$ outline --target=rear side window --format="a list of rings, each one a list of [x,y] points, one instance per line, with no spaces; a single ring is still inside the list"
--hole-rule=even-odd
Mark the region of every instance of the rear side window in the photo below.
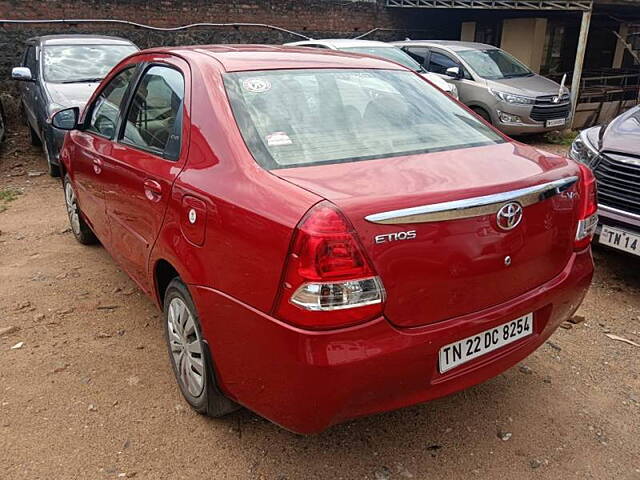
[[[427,63],[427,59],[429,52],[427,48],[423,47],[404,47],[403,50],[421,65],[426,67]]]
[[[446,55],[443,54],[436,51],[432,51],[430,56],[429,61],[428,71],[435,73],[442,74],[446,74],[446,70],[451,67],[458,67],[459,63],[454,60]]]
[[[127,116],[122,142],[175,161],[179,157],[181,140],[183,102],[184,96],[184,79],[181,73],[173,68],[161,66],[152,66],[146,72],[139,83],[133,96]]]
[[[228,73],[223,77],[234,115],[247,146],[259,164],[268,169],[282,168],[383,158],[497,143],[504,141],[502,137],[465,110],[449,97],[414,73],[400,70],[325,69],[321,70],[283,70]]]
[[[108,139],[114,139],[122,102],[135,72],[135,68],[131,67],[122,71],[112,78],[99,95],[92,106],[87,130],[95,133]]]

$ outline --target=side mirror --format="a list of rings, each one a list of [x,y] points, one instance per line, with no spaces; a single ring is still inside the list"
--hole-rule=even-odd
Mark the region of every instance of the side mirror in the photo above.
[[[55,127],[61,130],[73,130],[78,127],[79,111],[79,107],[72,107],[57,111],[46,121],[51,124]]]
[[[447,68],[445,72],[447,76],[457,79],[462,78],[462,73],[460,68],[456,66],[452,67]]]
[[[30,70],[28,67],[14,67],[11,73],[12,79],[20,81],[35,81]]]

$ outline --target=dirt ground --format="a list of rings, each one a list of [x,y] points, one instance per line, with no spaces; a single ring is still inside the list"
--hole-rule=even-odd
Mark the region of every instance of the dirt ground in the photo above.
[[[262,479],[527,479],[640,479],[640,347],[609,339],[606,332],[640,343],[640,260],[601,249],[595,251],[597,271],[592,288],[579,312],[586,321],[559,331],[526,362],[479,386],[444,399],[335,426],[323,434],[306,437],[292,434],[245,410],[215,421],[189,411],[174,382],[163,337],[159,313],[100,246],[88,247],[77,244],[69,230],[59,181],[47,176],[40,149],[28,146],[25,133],[14,129],[0,153],[0,247],[0,329],[15,326],[18,330],[0,336],[0,479],[100,479],[132,477],[144,479]]]

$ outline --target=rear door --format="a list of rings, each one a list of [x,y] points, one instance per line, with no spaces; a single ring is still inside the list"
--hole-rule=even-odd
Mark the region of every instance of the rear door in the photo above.
[[[174,181],[184,166],[187,154],[188,144],[185,109],[189,104],[185,95],[190,80],[188,66],[184,61],[167,56],[154,55],[154,63],[145,65],[126,108],[122,114],[123,120],[118,139],[105,166],[111,171],[109,188],[106,194],[106,209],[112,234],[112,253],[135,280],[143,287],[147,286],[147,264],[150,252],[160,230]]]

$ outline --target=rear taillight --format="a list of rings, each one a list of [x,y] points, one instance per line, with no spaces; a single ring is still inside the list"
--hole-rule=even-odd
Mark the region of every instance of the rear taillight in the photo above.
[[[321,202],[312,208],[299,223],[294,234],[292,245],[286,261],[284,277],[276,309],[276,316],[285,321],[306,328],[321,329],[341,327],[367,321],[381,314],[384,300],[384,289],[361,245],[353,228],[341,212],[328,202]]]
[[[579,165],[581,171],[580,180],[578,189],[579,195],[578,222],[575,239],[574,249],[578,250],[587,247],[595,233],[598,221],[597,211],[598,207],[597,202],[597,195],[596,180],[590,168],[583,164]]]

